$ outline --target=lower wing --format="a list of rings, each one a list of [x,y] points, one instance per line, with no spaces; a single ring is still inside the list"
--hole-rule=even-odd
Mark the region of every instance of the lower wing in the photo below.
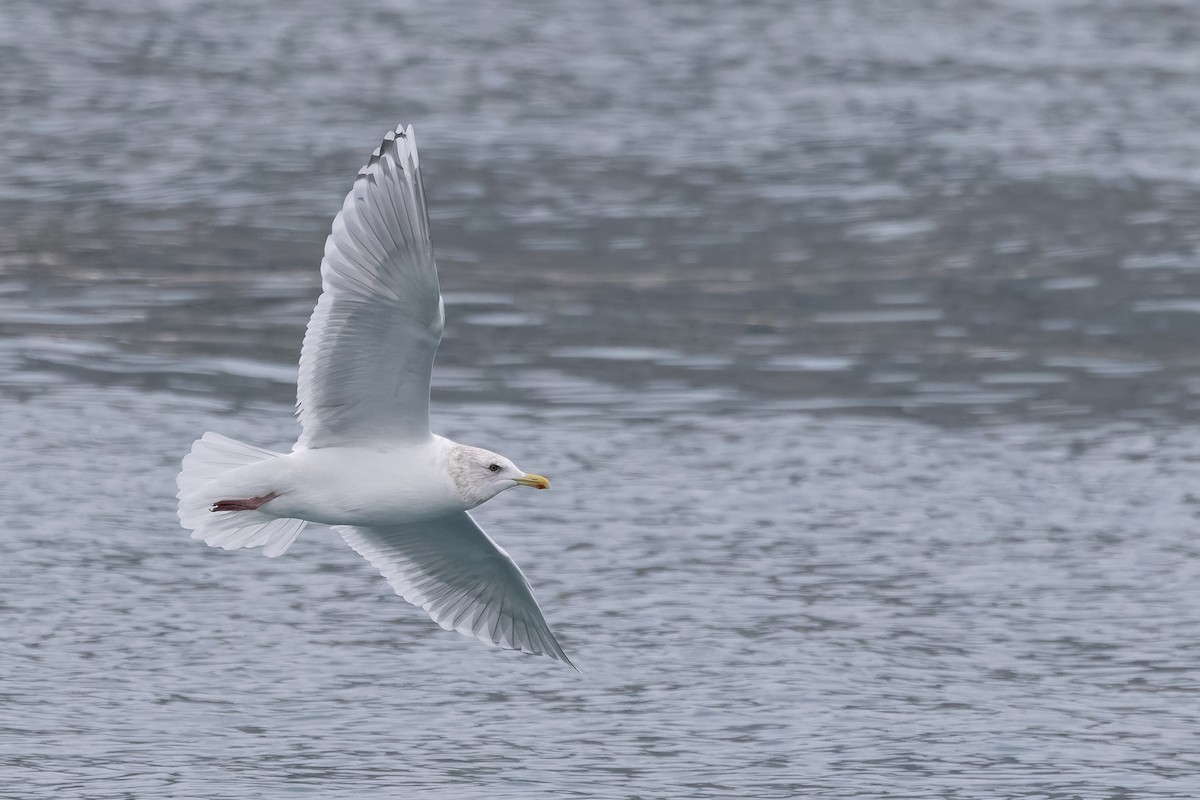
[[[550,630],[526,580],[514,561],[477,525],[470,515],[464,512],[415,523],[386,527],[336,527],[348,544],[380,571],[399,596],[425,610],[442,628],[474,637],[488,644],[561,660],[574,668]]]

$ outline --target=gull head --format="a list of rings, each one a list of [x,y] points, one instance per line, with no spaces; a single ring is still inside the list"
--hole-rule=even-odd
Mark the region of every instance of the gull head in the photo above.
[[[537,489],[549,489],[550,481],[543,476],[524,472],[510,460],[486,449],[457,444],[450,450],[447,467],[462,497],[471,509],[505,490],[518,486],[526,486]]]

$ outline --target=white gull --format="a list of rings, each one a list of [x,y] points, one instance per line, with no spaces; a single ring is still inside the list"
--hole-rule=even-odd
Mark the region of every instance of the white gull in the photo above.
[[[321,268],[322,293],[310,320],[301,351],[296,408],[303,431],[290,454],[274,453],[209,432],[194,443],[177,478],[180,522],[197,539],[224,550],[260,546],[269,558],[283,554],[309,522],[334,526],[350,546],[377,568],[401,597],[425,610],[438,625],[493,645],[570,662],[550,630],[526,580],[514,561],[475,523],[468,511],[515,485],[548,489],[548,479],[522,471],[506,457],[432,434],[429,425],[430,377],[444,318],[413,129],[400,127],[389,134],[358,174],[327,239]]]

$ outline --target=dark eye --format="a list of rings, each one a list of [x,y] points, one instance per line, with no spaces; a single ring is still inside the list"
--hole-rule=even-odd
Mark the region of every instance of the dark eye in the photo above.
[[[497,472],[501,469],[499,465],[494,463],[488,466],[489,471],[493,472]]]

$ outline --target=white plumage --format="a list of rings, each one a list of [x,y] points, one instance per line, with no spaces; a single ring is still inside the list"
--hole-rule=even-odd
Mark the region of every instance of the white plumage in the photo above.
[[[513,561],[466,512],[514,485],[549,488],[547,479],[523,472],[507,459],[489,451],[456,443],[430,432],[428,411],[431,370],[444,319],[413,130],[400,127],[388,134],[360,172],[334,221],[321,265],[322,292],[308,326],[301,353],[296,405],[303,432],[290,454],[274,453],[209,432],[194,443],[178,478],[180,523],[208,545],[230,549],[261,546],[269,557],[283,554],[309,522],[335,526],[346,542],[380,571],[400,596],[425,610],[437,624],[493,645],[570,662],[549,629],[524,576]]]

